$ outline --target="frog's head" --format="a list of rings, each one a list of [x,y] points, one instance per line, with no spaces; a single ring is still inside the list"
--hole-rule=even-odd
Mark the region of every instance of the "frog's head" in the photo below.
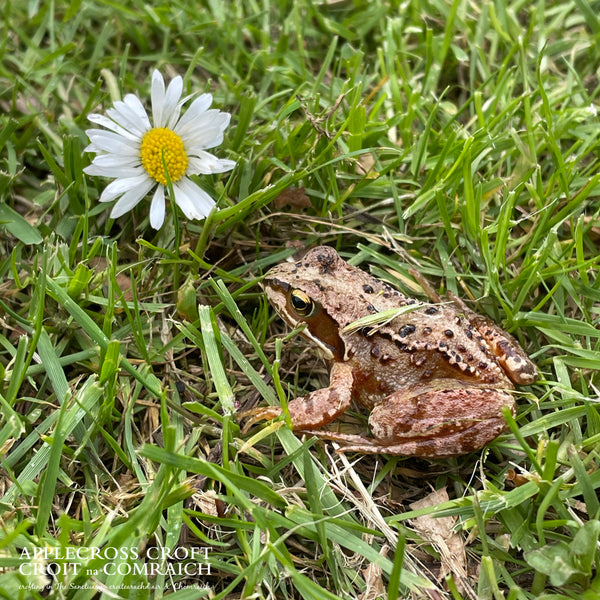
[[[282,318],[293,328],[306,324],[303,335],[317,345],[327,359],[338,361],[347,359],[344,326],[371,312],[372,305],[365,300],[364,293],[374,294],[375,290],[374,286],[381,287],[379,282],[363,271],[346,263],[333,248],[322,246],[308,251],[300,261],[279,264],[266,273],[262,285],[268,299]]]

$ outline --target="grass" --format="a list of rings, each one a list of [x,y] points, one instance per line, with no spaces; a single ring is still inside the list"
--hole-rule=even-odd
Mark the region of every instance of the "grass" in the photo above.
[[[600,534],[599,307],[600,122],[599,118],[600,26],[598,1],[479,2],[460,0],[281,2],[63,2],[5,3],[0,30],[0,308],[0,466],[0,598],[21,598],[361,598],[592,599],[600,593],[598,542]],[[418,269],[440,293],[452,292],[514,334],[540,368],[539,382],[518,392],[519,412],[506,433],[479,454],[441,461],[385,456],[337,455],[330,444],[296,436],[280,420],[240,433],[235,411],[254,404],[275,404],[327,384],[325,365],[273,315],[256,283],[265,270],[300,249],[323,243],[334,246],[349,260],[411,295],[425,297],[412,273]],[[97,200],[107,181],[84,176],[87,115],[132,92],[149,105],[149,73],[157,66],[168,78],[181,73],[189,92],[211,91],[216,107],[234,114],[219,155],[238,161],[232,173],[198,180],[219,203],[218,210],[202,223],[167,214],[167,224],[157,233],[148,224],[148,201],[115,222]],[[430,507],[419,503],[434,489],[447,496]],[[353,411],[343,419],[363,427],[366,415]],[[144,572],[144,564],[160,565],[160,573]]]

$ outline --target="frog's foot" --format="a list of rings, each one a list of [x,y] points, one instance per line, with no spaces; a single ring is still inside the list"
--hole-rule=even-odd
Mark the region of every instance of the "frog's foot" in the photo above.
[[[241,412],[237,414],[238,421],[248,418],[242,429],[243,434],[247,433],[255,423],[261,420],[271,420],[276,418],[282,413],[282,409],[280,407],[272,406],[266,407],[258,407]]]

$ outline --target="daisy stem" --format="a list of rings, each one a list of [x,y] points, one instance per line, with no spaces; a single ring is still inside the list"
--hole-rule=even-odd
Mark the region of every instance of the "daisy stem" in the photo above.
[[[179,278],[180,280],[179,266],[181,257],[180,255],[181,235],[178,217],[177,206],[175,200],[175,195],[170,177],[163,150],[162,162],[166,179],[166,186],[168,190],[172,216],[174,225],[174,252],[177,260],[173,263],[173,278],[174,302],[177,303],[177,298],[179,287]]]
[[[167,183],[169,192],[169,197],[171,206],[171,210],[174,226],[174,252],[177,260],[173,264],[174,273],[173,274],[173,288],[175,296],[175,302],[177,302],[177,296],[180,285],[179,282],[180,276],[179,267],[181,259],[180,253],[181,239],[181,234],[174,192],[170,179]]]

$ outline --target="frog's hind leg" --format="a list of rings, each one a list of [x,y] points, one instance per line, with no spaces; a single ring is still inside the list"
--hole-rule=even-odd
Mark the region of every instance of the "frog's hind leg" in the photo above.
[[[494,434],[490,436],[490,423],[484,428],[477,425],[472,426],[466,436],[464,432],[449,434],[443,440],[435,438],[417,438],[403,442],[389,443],[383,443],[372,437],[316,430],[302,432],[314,435],[320,438],[339,443],[340,447],[336,452],[343,453],[354,452],[368,454],[384,454],[410,456],[428,458],[447,458],[471,453],[483,447],[498,435],[505,429],[505,422],[498,420],[497,425],[494,429]]]
[[[391,395],[372,410],[369,421],[373,437],[327,432],[311,431],[317,436],[342,443],[341,452],[377,453],[438,458],[462,455],[479,449],[499,435],[507,427],[501,410],[505,406],[514,411],[514,401],[510,393],[493,388],[461,387],[459,382],[452,380],[440,380],[425,387],[404,390]]]

